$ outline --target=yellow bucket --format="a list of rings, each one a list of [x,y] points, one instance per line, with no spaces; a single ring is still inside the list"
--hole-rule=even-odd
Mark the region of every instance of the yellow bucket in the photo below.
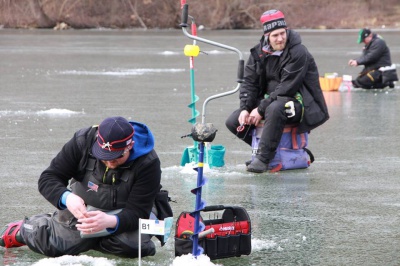
[[[338,91],[339,88],[342,81],[342,77],[335,77],[329,78],[323,77],[319,77],[320,85],[322,90],[325,91]]]

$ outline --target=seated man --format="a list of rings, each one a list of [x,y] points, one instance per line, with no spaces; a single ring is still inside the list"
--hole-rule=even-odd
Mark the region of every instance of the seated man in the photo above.
[[[397,74],[395,78],[394,78],[383,81],[382,76],[382,72],[378,69],[382,67],[387,67],[392,65],[390,51],[385,41],[379,35],[372,33],[370,29],[364,28],[359,31],[358,43],[363,42],[365,45],[363,49],[362,54],[358,59],[353,59],[349,60],[348,65],[355,67],[360,65],[364,65],[363,70],[359,74],[359,75],[356,79],[352,81],[354,87],[359,88],[369,89],[374,88],[383,88],[387,86],[394,89],[394,83],[392,82],[397,80]]]
[[[244,81],[240,89],[240,108],[233,112],[226,120],[226,125],[229,130],[251,146],[252,138],[247,127],[257,126],[261,120],[265,120],[257,154],[253,161],[247,165],[247,170],[251,172],[260,173],[268,171],[268,165],[275,155],[286,124],[298,124],[298,133],[308,132],[327,121],[329,116],[324,97],[320,86],[318,69],[312,56],[301,42],[300,34],[287,28],[283,13],[277,10],[270,10],[263,13],[260,20],[263,25],[264,34],[260,42],[250,50],[250,55],[245,68]],[[285,106],[290,100],[294,102],[295,115],[291,117],[287,115]],[[246,128],[238,132],[238,126]]]

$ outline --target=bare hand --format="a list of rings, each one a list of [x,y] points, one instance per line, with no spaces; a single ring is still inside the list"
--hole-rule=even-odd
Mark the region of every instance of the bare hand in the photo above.
[[[115,228],[117,224],[117,218],[113,215],[109,215],[101,211],[90,211],[86,213],[86,218],[84,218],[78,219],[78,224],[76,225],[77,229],[83,233],[84,234],[88,234],[95,233],[107,228]]]
[[[66,199],[66,205],[68,210],[73,214],[75,218],[79,219],[85,217],[85,216],[87,212],[85,204],[83,199],[80,197],[72,193],[68,195]]]
[[[349,59],[348,65],[351,66],[355,66],[353,67],[358,66],[358,64],[356,60],[352,59],[350,61]]]
[[[241,111],[241,112],[238,118],[238,121],[240,125],[246,125],[247,123],[248,118],[249,116],[249,112],[245,110]]]
[[[250,114],[248,121],[249,124],[254,124],[255,126],[259,126],[258,125],[261,121],[262,120],[262,116],[258,113],[258,108],[254,108]]]

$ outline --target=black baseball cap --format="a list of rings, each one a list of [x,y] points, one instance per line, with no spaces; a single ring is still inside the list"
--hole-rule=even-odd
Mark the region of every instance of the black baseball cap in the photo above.
[[[365,38],[369,36],[371,34],[371,30],[367,28],[364,28],[359,31],[358,42],[359,43],[363,42]]]
[[[92,148],[92,152],[95,157],[101,160],[113,160],[121,156],[124,152],[127,146],[133,142],[134,129],[132,125],[125,118],[121,117],[108,117],[99,125],[98,130],[97,141],[93,144]]]

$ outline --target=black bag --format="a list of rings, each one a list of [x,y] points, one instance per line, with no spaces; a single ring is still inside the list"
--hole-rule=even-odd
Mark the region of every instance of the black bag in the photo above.
[[[200,221],[206,226],[203,232],[212,230],[215,231],[202,237],[200,232],[198,244],[204,249],[204,252],[211,260],[232,257],[239,257],[242,255],[249,255],[251,252],[251,224],[250,219],[245,209],[241,207],[231,206],[216,205],[205,207],[201,212],[215,212],[208,215],[214,218],[205,220],[200,216]],[[177,220],[175,234],[175,256],[180,256],[186,254],[192,253],[193,243],[191,236],[194,231],[194,217],[188,212],[182,212]],[[223,211],[220,219],[219,217],[219,211]]]
[[[154,205],[156,208],[157,213],[156,217],[160,220],[163,220],[168,217],[173,217],[173,212],[169,202],[171,201],[171,199],[168,195],[168,191],[166,190],[160,190],[156,195]],[[160,241],[162,246],[165,244],[163,235],[158,235],[156,236]]]
[[[398,81],[398,77],[397,74],[396,69],[392,69],[390,70],[382,71],[382,83],[385,85],[389,85],[390,82]]]

